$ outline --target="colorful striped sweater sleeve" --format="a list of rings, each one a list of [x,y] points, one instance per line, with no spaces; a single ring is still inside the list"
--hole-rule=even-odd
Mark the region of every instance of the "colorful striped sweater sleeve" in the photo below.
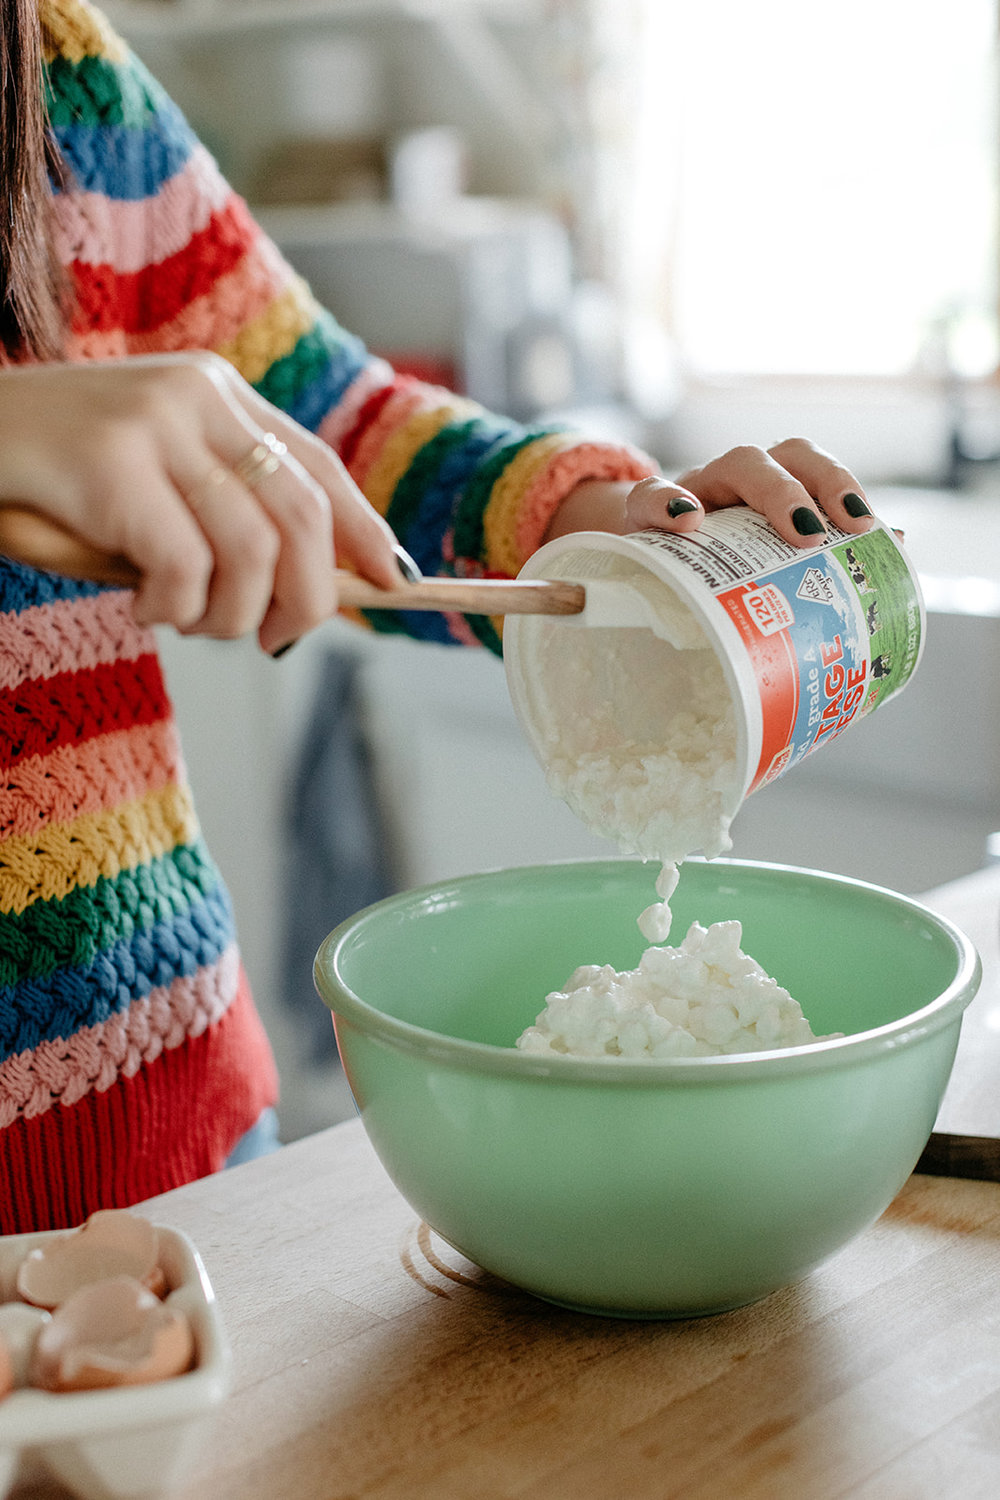
[[[253,220],[168,97],[86,0],[41,0],[51,46],[47,65],[50,117],[73,181],[59,199],[60,248],[78,292],[71,354],[78,358],[207,347],[226,356],[263,395],[335,446],[359,484],[425,572],[477,577],[513,575],[538,546],[556,505],[584,478],[638,479],[656,471],[651,459],[628,446],[588,442],[576,433],[520,426],[436,386],[398,375],[324,311]],[[371,623],[441,640],[468,642],[473,631],[496,651],[500,644],[490,622],[415,614]]]

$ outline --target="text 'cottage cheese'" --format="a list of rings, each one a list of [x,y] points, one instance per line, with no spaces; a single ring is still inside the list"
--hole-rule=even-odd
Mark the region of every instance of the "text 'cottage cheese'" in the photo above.
[[[670,930],[670,899],[678,879],[678,865],[690,852],[718,855],[731,847],[729,829],[736,799],[737,749],[731,696],[718,657],[694,620],[688,619],[681,649],[643,629],[596,629],[576,633],[549,626],[545,641],[547,682],[558,698],[550,718],[544,758],[550,788],[593,830],[616,841],[622,851],[661,862],[656,902],[640,915],[638,926],[650,945],[633,971],[590,965],[578,968],[516,1041],[522,1051],[592,1058],[664,1058],[760,1051],[800,1045],[817,1040],[798,1003],[743,950],[740,922],[693,923],[677,948],[664,946]]]

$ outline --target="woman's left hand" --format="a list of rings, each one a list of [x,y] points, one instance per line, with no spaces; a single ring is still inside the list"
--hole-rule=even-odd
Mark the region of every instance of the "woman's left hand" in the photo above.
[[[836,460],[807,440],[795,437],[766,450],[749,446],[735,448],[701,467],[687,472],[674,483],[654,478],[640,482],[629,494],[625,507],[630,530],[654,525],[678,532],[696,528],[705,512],[743,503],[762,514],[787,541],[798,546],[813,546],[825,535],[827,519],[846,532],[864,532],[871,524],[872,514],[856,477]],[[680,509],[678,501],[691,503],[691,510]]]
[[[861,533],[872,525],[872,513],[857,478],[837,460],[807,440],[794,437],[766,450],[751,446],[738,447],[673,481],[654,476],[632,485],[596,480],[583,482],[562,502],[547,531],[547,539],[572,531],[592,529],[626,533],[653,527],[678,533],[695,531],[708,512],[743,503],[763,515],[790,544],[807,548],[822,540],[828,520],[846,532]]]

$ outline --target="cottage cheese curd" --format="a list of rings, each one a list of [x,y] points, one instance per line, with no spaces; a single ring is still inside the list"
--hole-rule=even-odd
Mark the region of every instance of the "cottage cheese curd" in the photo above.
[[[739,921],[723,921],[706,928],[695,921],[678,947],[652,946],[645,951],[636,970],[620,972],[607,965],[578,967],[561,991],[548,995],[543,1013],[520,1036],[516,1045],[527,1053],[549,1053],[590,1058],[675,1058],[752,1052],[798,1046],[817,1040],[797,1001],[741,949],[742,929]]]
[[[718,657],[699,630],[699,643],[681,651],[648,631],[631,629],[564,630],[561,640],[553,629],[545,659],[550,713],[541,754],[549,786],[591,830],[614,841],[622,851],[662,862],[676,862],[698,850],[710,858],[731,849],[730,822],[739,799],[737,736],[732,697]]]

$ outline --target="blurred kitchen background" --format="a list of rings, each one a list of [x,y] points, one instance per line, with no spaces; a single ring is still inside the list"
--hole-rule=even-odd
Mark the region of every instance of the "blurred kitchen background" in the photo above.
[[[112,0],[107,11],[178,102],[278,243],[339,319],[389,359],[520,418],[566,416],[593,431],[638,441],[672,473],[734,445],[803,433],[837,453],[863,480],[883,517],[901,528],[924,581],[930,619],[923,665],[902,698],[746,804],[734,828],[736,855],[814,865],[918,893],[979,868],[1000,853],[1000,388],[998,376],[997,0],[842,0],[834,7],[779,0],[342,0]],[[481,868],[610,851],[549,795],[511,714],[501,664],[481,653],[372,638],[335,621],[276,665],[247,645],[163,641],[203,823],[235,898],[247,964],[284,1073],[283,1136],[289,1140],[350,1111],[310,972],[315,944],[339,920],[385,892]]]

